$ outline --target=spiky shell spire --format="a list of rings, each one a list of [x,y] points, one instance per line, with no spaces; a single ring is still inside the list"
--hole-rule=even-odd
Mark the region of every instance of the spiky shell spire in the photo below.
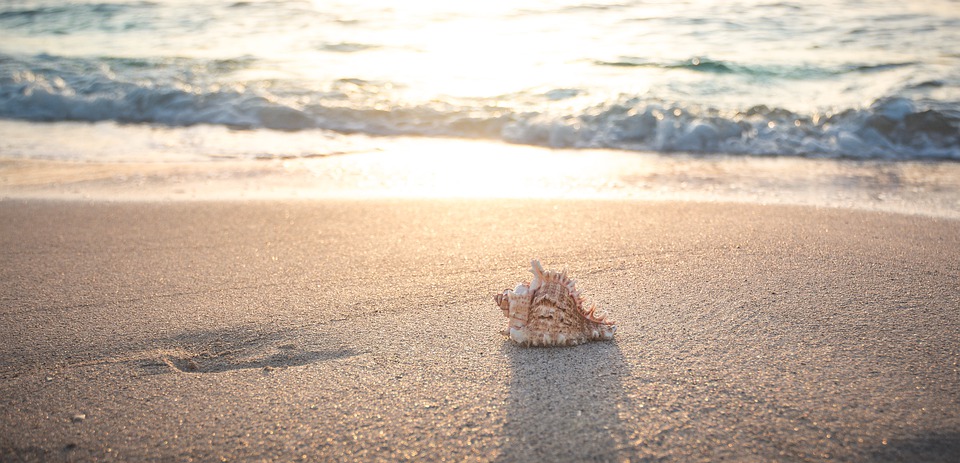
[[[531,264],[534,277],[530,283],[519,284],[512,290],[508,289],[494,296],[494,300],[508,319],[508,324],[503,333],[518,344],[526,346],[560,346],[581,344],[590,341],[612,339],[616,329],[615,323],[607,318],[607,312],[598,310],[594,304],[588,308],[585,300],[575,285],[576,281],[568,278],[565,271],[559,273],[545,271],[538,260],[533,260]]]

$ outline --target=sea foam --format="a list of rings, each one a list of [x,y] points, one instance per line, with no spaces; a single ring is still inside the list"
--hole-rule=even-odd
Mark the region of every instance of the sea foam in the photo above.
[[[733,111],[634,97],[568,111],[519,111],[489,104],[460,105],[427,103],[410,105],[398,102],[386,107],[381,101],[369,106],[327,93],[288,92],[279,95],[258,89],[125,80],[108,71],[85,73],[20,71],[0,77],[0,117],[32,121],[108,121],[179,126],[205,124],[285,130],[319,129],[376,135],[413,135],[497,139],[515,143],[561,148],[600,148],[646,151],[864,158],[918,159],[960,159],[960,117],[955,111],[933,108],[901,96],[885,97],[865,107],[809,114],[759,106]]]
[[[18,0],[0,3],[0,118],[34,122],[107,122],[165,127],[210,126],[295,132],[324,131],[375,136],[407,135],[497,140],[545,147],[839,158],[960,159],[960,58],[954,45],[960,42],[960,14],[951,0],[906,3],[899,0],[788,2],[622,2],[599,4],[554,0],[487,2],[403,3],[385,9],[380,2],[313,2],[278,0],[267,2],[100,1]]]

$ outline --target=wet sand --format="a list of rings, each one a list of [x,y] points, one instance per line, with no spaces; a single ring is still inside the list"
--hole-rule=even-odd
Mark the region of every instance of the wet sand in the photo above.
[[[50,199],[100,201],[132,200],[149,201],[332,199],[510,199],[533,198],[556,200],[581,199],[714,202],[837,207],[960,219],[960,162],[864,160],[647,153],[609,150],[557,150],[474,140],[403,138],[380,138],[370,149],[305,157],[244,159],[234,158],[201,161],[164,157],[124,161],[0,157],[0,199]]]
[[[954,461],[960,450],[960,223],[954,220],[844,209],[694,202],[459,200],[95,202],[0,200],[0,383],[0,461],[139,460],[534,461],[700,461],[735,460]],[[489,297],[527,277],[529,259],[540,258],[548,268],[566,267],[588,296],[610,311],[620,324],[615,340],[571,348],[518,348],[497,334],[506,321]]]

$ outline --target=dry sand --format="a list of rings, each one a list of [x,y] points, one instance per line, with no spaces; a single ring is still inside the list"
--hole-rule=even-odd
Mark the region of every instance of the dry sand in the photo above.
[[[960,440],[960,221],[885,213],[803,207],[624,201],[333,201],[92,203],[0,200],[0,460],[288,460],[703,461],[731,460],[958,461]],[[540,258],[548,268],[566,267],[588,296],[612,312],[620,326],[615,341],[568,348],[517,348],[497,333],[506,322],[489,297],[526,278],[529,259]]]

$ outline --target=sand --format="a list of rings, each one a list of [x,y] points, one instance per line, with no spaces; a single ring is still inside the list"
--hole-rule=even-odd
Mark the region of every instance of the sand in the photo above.
[[[960,452],[960,225],[957,221],[887,213],[809,207],[628,201],[403,200],[399,201],[76,202],[7,200],[0,202],[0,404],[0,461],[114,460],[503,461],[699,461],[736,460],[955,461]],[[506,322],[490,295],[525,279],[530,258],[540,258],[548,268],[566,267],[588,296],[609,310],[620,323],[615,340],[570,348],[519,348],[497,333]]]
[[[612,150],[560,150],[475,140],[381,137],[371,149],[313,156],[187,160],[158,154],[154,158],[132,155],[124,161],[108,159],[126,154],[129,147],[106,149],[98,145],[87,158],[66,155],[45,157],[16,157],[0,151],[0,199],[128,200],[149,201],[332,199],[504,199],[535,198],[555,200],[583,199],[716,202],[838,207],[960,219],[960,163],[916,160],[850,159],[824,159],[782,156],[766,157],[633,152]],[[35,149],[43,153],[72,152],[67,144]]]

